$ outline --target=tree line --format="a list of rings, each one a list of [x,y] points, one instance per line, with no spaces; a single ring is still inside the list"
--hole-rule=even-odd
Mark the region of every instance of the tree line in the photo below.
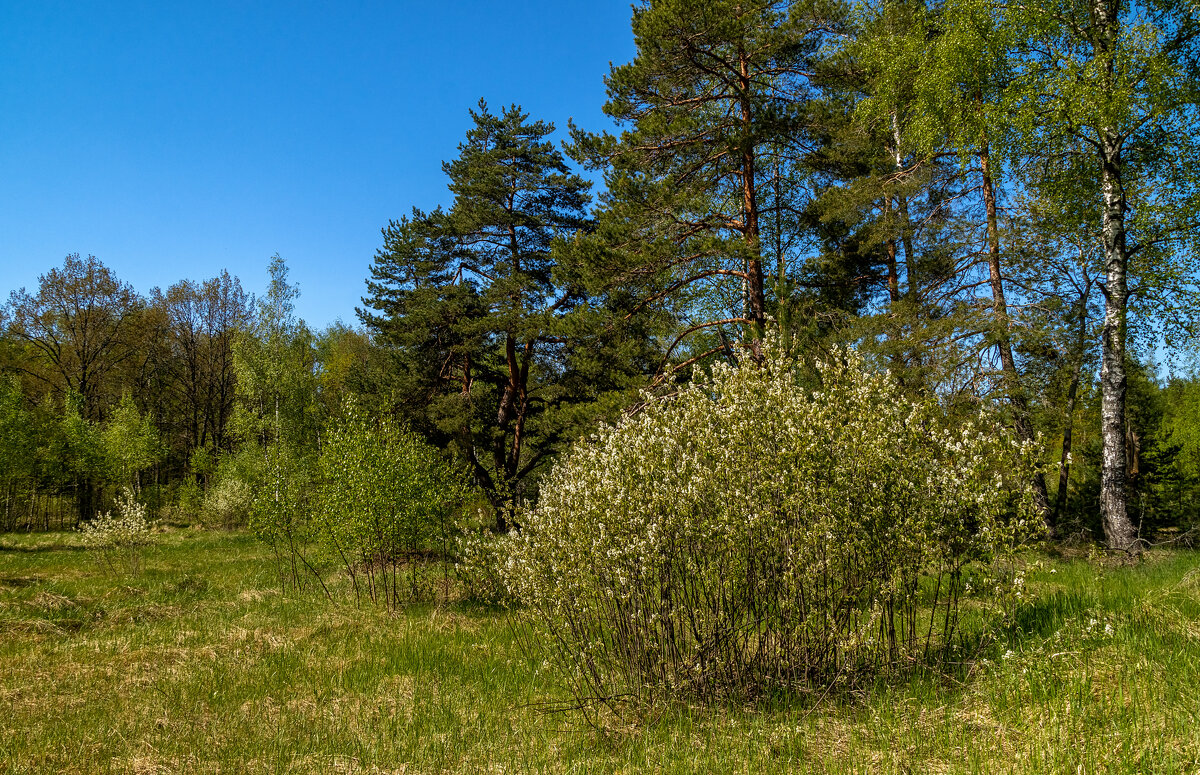
[[[255,435],[250,413],[256,351],[271,344],[270,336],[256,333],[272,324],[265,304],[259,304],[228,271],[204,281],[183,280],[143,296],[95,257],[75,254],[40,276],[37,290],[14,290],[3,308],[3,335],[0,339],[0,459],[0,487],[4,488],[3,524],[6,528],[68,526],[91,518],[114,497],[116,487],[129,486],[158,509],[173,504],[183,492],[202,491],[215,480],[220,467]],[[367,336],[336,325],[314,336],[299,324],[288,333],[307,362],[299,367],[312,371],[322,353],[336,351],[335,361]],[[341,372],[334,362],[318,385],[329,387]],[[281,259],[271,265],[278,274],[286,271]]]
[[[638,404],[640,388],[665,391],[718,360],[757,359],[772,329],[801,365],[849,344],[914,396],[932,396],[961,414],[1001,406],[1018,440],[1041,442],[1046,455],[1032,482],[1039,518],[1059,538],[1090,534],[1123,552],[1188,531],[1197,513],[1196,379],[1168,375],[1156,352],[1187,363],[1196,323],[1200,29],[1187,5],[1169,0],[1052,0],[1029,7],[995,2],[886,0],[853,6],[828,0],[651,0],[633,8],[636,56],[606,77],[611,132],[592,133],[569,124],[569,141],[556,145],[553,125],[511,105],[496,112],[481,100],[456,158],[443,163],[451,201],[431,212],[418,209],[389,223],[369,271],[358,330],[339,326],[315,334],[294,317],[284,263],[271,263],[271,288],[255,302],[230,275],[140,296],[94,259],[74,256],[42,277],[37,292],[16,291],[5,308],[0,402],[7,524],[28,523],[46,497],[71,500],[71,518],[93,515],[105,486],[126,479],[168,504],[224,479],[253,479],[269,468],[290,481],[311,471],[327,425],[351,401],[362,411],[401,420],[467,472],[498,531],[509,530],[558,451]],[[146,455],[122,462],[119,452],[142,448],[117,439],[143,438]]]

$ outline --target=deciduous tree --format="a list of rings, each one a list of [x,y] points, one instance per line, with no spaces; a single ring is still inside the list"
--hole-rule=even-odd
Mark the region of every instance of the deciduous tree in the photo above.
[[[1194,140],[1200,132],[1197,85],[1200,81],[1200,27],[1192,5],[1174,0],[1052,0],[1048,2],[991,6],[1011,38],[1014,77],[1004,96],[1004,107],[1026,152],[1048,157],[1076,155],[1083,148],[1090,166],[1093,200],[1100,217],[1104,254],[1104,314],[1101,367],[1103,454],[1100,501],[1108,547],[1133,553],[1140,552],[1139,533],[1127,510],[1126,340],[1130,291],[1130,261],[1139,253],[1159,252],[1159,259],[1180,255],[1167,247],[1195,236],[1196,176],[1191,164],[1178,161],[1198,158]]]
[[[8,304],[9,334],[26,345],[32,357],[20,360],[18,368],[49,386],[62,401],[72,391],[80,396],[83,415],[90,420],[98,420],[105,406],[103,396],[112,389],[109,379],[117,366],[133,355],[131,331],[134,318],[143,305],[130,285],[121,281],[93,255],[83,259],[77,253],[66,257],[63,266],[39,276],[39,287],[35,295],[23,289],[11,293]]]

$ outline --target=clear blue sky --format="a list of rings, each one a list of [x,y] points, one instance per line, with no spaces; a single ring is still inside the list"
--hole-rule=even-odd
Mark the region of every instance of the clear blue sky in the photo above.
[[[440,162],[452,158],[470,122],[467,111],[483,96],[495,109],[513,102],[564,130],[569,117],[590,130],[612,127],[601,111],[609,62],[624,63],[633,56],[629,3],[618,0],[444,0],[440,2],[90,2],[86,0],[0,0],[0,301],[17,287],[36,288],[37,277],[70,253],[93,254],[143,293],[185,278],[204,279],[227,267],[255,294],[265,287],[267,261],[276,251],[286,259],[301,293],[297,311],[315,328],[339,319],[352,323],[381,227],[391,218],[449,201]]]

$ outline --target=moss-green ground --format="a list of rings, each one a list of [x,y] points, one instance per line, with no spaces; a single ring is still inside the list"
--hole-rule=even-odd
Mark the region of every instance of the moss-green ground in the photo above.
[[[159,534],[136,575],[104,568],[71,534],[0,535],[0,773],[480,772],[964,772],[1001,773],[1200,772],[1200,553],[1156,553],[1138,568],[1101,567],[1087,562],[1030,557],[1028,586],[1038,601],[1021,613],[1021,627],[972,667],[964,680],[919,678],[864,694],[775,709],[679,709],[616,731],[596,732],[571,713],[547,713],[544,706],[568,699],[501,611],[465,605],[417,606],[397,614],[309,595],[280,595],[267,550],[247,534],[178,530]]]

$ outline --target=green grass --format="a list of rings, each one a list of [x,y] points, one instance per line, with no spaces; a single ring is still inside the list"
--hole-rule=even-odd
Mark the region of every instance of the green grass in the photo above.
[[[135,577],[104,569],[70,534],[0,535],[0,772],[266,773],[601,772],[963,772],[1002,773],[1199,772],[1200,760],[1200,553],[1159,553],[1137,568],[1098,567],[1081,560],[1030,559],[1029,586],[1036,600],[1022,612],[1017,627],[960,678],[919,677],[867,693],[772,709],[678,709],[604,733],[588,728],[577,714],[544,712],[545,705],[568,699],[502,612],[464,605],[420,606],[398,613],[278,592],[267,549],[245,534],[176,530],[158,536]]]

